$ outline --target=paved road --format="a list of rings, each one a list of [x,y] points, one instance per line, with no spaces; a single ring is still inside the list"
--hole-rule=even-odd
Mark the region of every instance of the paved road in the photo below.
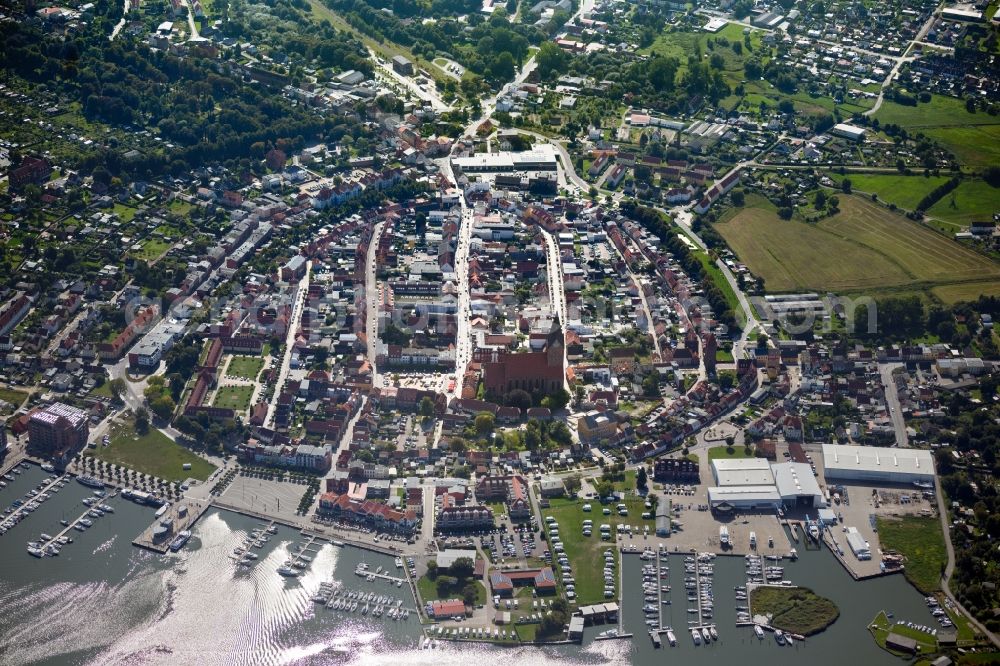
[[[909,446],[905,423],[898,395],[896,384],[892,376],[893,371],[903,367],[903,363],[879,363],[879,371],[885,392],[886,402],[895,432],[896,440],[896,446],[903,447]]]
[[[953,573],[955,561],[954,550],[951,540],[948,514],[940,481],[935,482],[936,490],[936,496],[940,520],[947,552],[947,564],[941,580],[942,591],[969,620],[972,625],[987,638],[995,647],[1000,648],[1000,636],[988,630],[969,613],[956,599],[950,588],[950,579]]]
[[[203,38],[200,36],[190,0],[184,0],[184,4],[187,12],[187,16],[190,33],[188,41],[203,41]]]
[[[902,65],[915,59],[915,58],[909,55],[915,45],[922,44],[922,41],[933,24],[935,19],[944,5],[942,4],[938,6],[908,45],[901,57],[897,58],[894,65],[881,85],[876,101],[872,108],[864,112],[863,115],[868,116],[872,116],[877,113],[884,101],[884,94],[897,76]],[[940,48],[935,45],[934,48]]]
[[[376,362],[378,338],[378,315],[379,311],[376,260],[378,247],[384,228],[384,223],[380,222],[374,228],[369,242],[366,259],[366,273],[365,294],[367,351],[368,361],[372,368],[373,386],[379,389],[382,385],[382,377],[378,371]]]
[[[564,335],[568,325],[568,315],[567,311],[561,258],[556,240],[551,233],[543,229],[539,228],[546,244],[547,269],[549,284],[550,302],[555,313],[559,317]],[[563,377],[563,387],[569,394],[570,388],[565,371]],[[564,343],[563,348],[564,352],[563,367],[568,367],[566,347]]]
[[[306,261],[306,273],[300,281],[294,296],[292,311],[286,335],[286,345],[272,399],[268,406],[266,421],[267,425],[272,425],[279,398],[289,372],[292,352],[300,324],[304,308],[304,301],[308,293],[311,271],[311,262]]]

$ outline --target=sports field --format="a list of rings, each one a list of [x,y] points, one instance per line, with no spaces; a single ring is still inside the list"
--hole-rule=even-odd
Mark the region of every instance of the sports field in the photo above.
[[[840,196],[840,213],[814,224],[781,220],[767,202],[745,208],[715,227],[750,270],[765,279],[767,290],[773,292],[805,290],[852,292],[911,286],[927,287],[942,284],[1000,279],[1000,264],[934,231],[858,196]]]

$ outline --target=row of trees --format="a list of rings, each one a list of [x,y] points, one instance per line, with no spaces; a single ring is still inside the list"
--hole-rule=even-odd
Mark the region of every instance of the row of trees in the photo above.
[[[656,236],[664,247],[678,260],[684,270],[691,279],[700,282],[705,297],[711,305],[719,321],[731,328],[736,328],[736,317],[723,291],[716,283],[709,272],[705,270],[702,262],[693,250],[680,240],[679,230],[665,214],[655,209],[639,205],[634,200],[628,200],[622,203],[622,210],[625,214],[638,222],[648,231]]]

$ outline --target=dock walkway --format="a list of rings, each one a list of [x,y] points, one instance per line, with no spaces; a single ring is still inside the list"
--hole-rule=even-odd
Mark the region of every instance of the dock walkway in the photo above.
[[[370,570],[366,564],[363,568],[360,564],[355,570],[356,575],[369,579],[376,580],[385,580],[398,585],[408,582],[405,578],[394,576],[392,576],[385,572],[378,572]]]
[[[94,510],[94,507],[88,505],[76,519],[68,520],[68,525],[64,527],[49,540],[42,543],[42,550],[46,549],[50,545],[58,543],[59,539],[67,534],[70,530],[74,529],[75,525],[81,520],[88,517],[89,513]],[[98,503],[107,503],[103,500],[109,500],[118,495],[118,491],[116,490],[104,498]]]
[[[4,520],[13,518],[18,522],[27,516],[31,512],[26,508],[37,496],[48,492],[62,480],[70,478],[68,475],[63,475],[49,482],[45,487],[39,490],[36,495],[31,498],[31,500],[27,500]]]

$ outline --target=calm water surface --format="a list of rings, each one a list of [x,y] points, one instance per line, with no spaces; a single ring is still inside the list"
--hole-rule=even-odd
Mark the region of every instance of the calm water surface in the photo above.
[[[794,648],[780,647],[770,637],[758,642],[750,630],[735,628],[733,585],[743,584],[743,558],[719,558],[715,566],[716,618],[721,640],[709,646],[695,647],[685,630],[688,618],[681,559],[671,557],[675,596],[664,620],[676,628],[679,646],[655,650],[647,637],[641,607],[641,564],[637,556],[624,557],[624,598],[640,600],[624,604],[624,628],[637,634],[633,640],[591,641],[604,627],[588,628],[584,646],[497,648],[465,644],[420,651],[420,626],[413,615],[405,623],[318,608],[309,598],[322,582],[335,579],[349,589],[367,590],[402,599],[407,607],[415,606],[406,587],[366,583],[352,573],[360,561],[394,570],[393,558],[351,548],[319,547],[309,568],[297,579],[284,579],[275,572],[301,537],[296,530],[281,528],[260,551],[255,568],[238,574],[230,554],[261,521],[224,511],[210,511],[200,520],[188,545],[179,553],[162,556],[133,547],[130,541],[153,521],[153,510],[119,498],[106,501],[116,509],[85,532],[69,531],[73,541],[56,558],[32,559],[25,550],[27,542],[61,530],[60,519],[74,521],[86,510],[81,501],[93,491],[73,481],[0,539],[0,664],[326,664],[457,665],[507,663],[614,664],[710,663],[791,664],[892,664],[898,661],[877,648],[864,627],[883,607],[895,612],[896,617],[932,624],[922,597],[899,576],[854,584],[829,552],[808,552],[797,563],[785,563],[786,577],[836,601],[842,617],[827,631]],[[48,476],[34,465],[0,492],[0,507],[6,507]]]

